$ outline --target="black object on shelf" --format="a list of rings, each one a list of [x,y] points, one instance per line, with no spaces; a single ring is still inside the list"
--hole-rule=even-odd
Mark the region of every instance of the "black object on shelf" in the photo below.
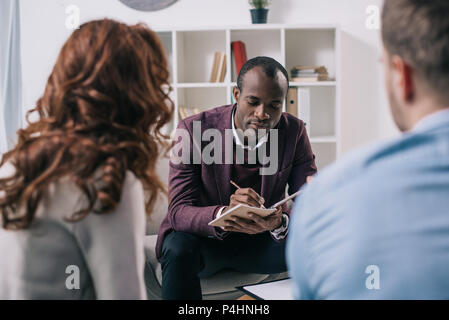
[[[261,9],[251,9],[250,12],[251,10],[252,23],[255,24],[263,24],[267,23],[268,11],[270,10],[263,8],[259,8]]]

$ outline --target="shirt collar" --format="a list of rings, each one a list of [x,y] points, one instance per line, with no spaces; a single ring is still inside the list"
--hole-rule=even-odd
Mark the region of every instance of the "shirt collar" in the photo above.
[[[414,132],[421,132],[436,128],[444,124],[449,123],[449,108],[445,108],[447,109],[437,111],[425,117],[418,122],[411,131]]]
[[[258,148],[268,141],[268,133],[261,138],[255,147],[247,146],[244,145],[241,141],[235,126],[235,108],[234,111],[232,113],[232,117],[231,121],[232,125],[232,131],[233,135],[236,145],[241,147],[241,148],[250,150],[250,151],[254,150]]]

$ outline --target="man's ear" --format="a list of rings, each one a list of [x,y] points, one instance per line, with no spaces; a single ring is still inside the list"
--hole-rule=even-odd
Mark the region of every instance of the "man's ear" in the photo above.
[[[392,57],[392,68],[396,75],[394,84],[399,86],[401,97],[403,100],[408,102],[414,99],[415,95],[416,89],[413,77],[413,68],[409,65],[399,56],[396,55]]]
[[[235,100],[237,104],[239,103],[240,95],[240,90],[236,85],[233,89],[233,95]]]

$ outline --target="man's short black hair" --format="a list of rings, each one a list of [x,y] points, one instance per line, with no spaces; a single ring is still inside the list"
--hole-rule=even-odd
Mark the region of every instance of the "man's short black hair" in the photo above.
[[[243,88],[243,79],[247,72],[256,67],[261,67],[264,72],[269,78],[274,79],[277,75],[280,70],[287,80],[287,90],[289,85],[289,76],[287,71],[279,62],[272,58],[263,56],[259,56],[251,59],[246,62],[243,66],[239,74],[237,81],[237,87],[241,92]]]

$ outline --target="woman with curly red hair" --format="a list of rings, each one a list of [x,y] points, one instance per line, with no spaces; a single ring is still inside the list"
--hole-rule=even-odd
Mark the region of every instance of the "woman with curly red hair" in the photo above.
[[[166,145],[160,129],[172,119],[173,105],[169,97],[170,89],[168,68],[161,43],[156,34],[144,25],[129,26],[109,19],[88,22],[74,32],[63,47],[47,83],[44,94],[33,111],[39,112],[39,120],[18,131],[18,144],[4,155],[0,165],[0,299],[145,299],[144,264],[145,213],[149,215],[159,192],[165,191],[154,170],[158,156]]]

